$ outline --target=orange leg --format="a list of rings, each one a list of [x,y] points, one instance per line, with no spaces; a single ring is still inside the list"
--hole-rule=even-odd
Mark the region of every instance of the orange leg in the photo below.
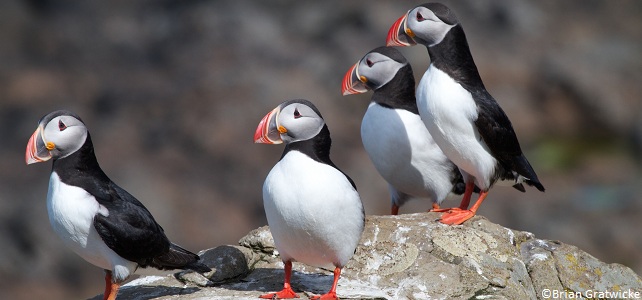
[[[115,300],[120,286],[119,284],[113,282],[112,277],[112,272],[108,270],[105,270],[106,273],[105,278],[105,290],[103,298],[103,300]]]
[[[260,296],[259,298],[268,299],[284,299],[299,298],[297,294],[292,290],[290,283],[292,268],[292,261],[287,261],[284,268],[285,270],[285,274],[284,287],[281,291],[274,293],[265,294]]]
[[[398,205],[394,204],[392,204],[391,211],[391,215],[398,215],[399,209],[400,207]]]
[[[466,183],[465,192],[459,207],[460,209],[464,210],[468,209],[472,194],[474,190],[474,182],[472,179],[471,181]]]
[[[474,181],[472,181],[468,183],[467,182],[464,195],[460,204],[459,208],[450,208],[440,209],[439,207],[435,208],[433,204],[433,209],[429,211],[432,212],[448,212],[452,210],[467,210],[469,205],[472,194],[474,190]]]
[[[341,272],[341,268],[337,267],[336,267],[334,271],[334,279],[333,284],[329,292],[323,295],[310,297],[312,298],[309,299],[328,300],[334,300],[338,299],[337,295],[336,294],[336,289],[337,285]]]
[[[458,208],[454,208],[443,214],[439,222],[446,224],[451,225],[458,225],[473,217],[483,201],[486,197],[489,191],[481,191],[479,197],[476,202],[470,210]]]

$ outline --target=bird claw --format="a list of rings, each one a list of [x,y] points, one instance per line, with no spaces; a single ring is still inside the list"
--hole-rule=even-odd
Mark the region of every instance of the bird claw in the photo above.
[[[335,292],[329,292],[329,293],[322,295],[317,295],[310,298],[310,299],[317,300],[335,300],[339,299],[336,294]]]
[[[463,223],[474,216],[476,213],[470,210],[465,210],[458,208],[453,208],[448,210],[448,211],[444,213],[439,221],[444,224],[451,225],[459,225]]]
[[[266,294],[259,296],[259,298],[266,299],[286,299],[299,298],[299,296],[290,288],[284,288],[283,290],[279,291],[280,292]]]

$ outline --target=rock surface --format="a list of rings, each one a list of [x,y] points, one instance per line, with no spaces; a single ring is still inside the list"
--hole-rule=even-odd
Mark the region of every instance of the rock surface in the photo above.
[[[361,242],[353,258],[345,268],[337,290],[341,299],[543,299],[542,290],[566,292],[607,291],[642,291],[642,279],[630,269],[622,265],[604,263],[574,246],[555,241],[539,239],[530,233],[508,229],[477,216],[460,226],[447,226],[436,222],[439,213],[423,213],[395,216],[368,216]],[[283,265],[275,249],[269,228],[265,226],[254,230],[240,240],[239,246],[221,246],[200,252],[203,260],[214,270],[205,277],[189,271],[165,277],[149,276],[132,281],[121,289],[118,299],[255,299],[265,292],[281,290],[283,278]],[[326,292],[333,280],[330,271],[295,263],[293,268],[292,285],[302,298]]]

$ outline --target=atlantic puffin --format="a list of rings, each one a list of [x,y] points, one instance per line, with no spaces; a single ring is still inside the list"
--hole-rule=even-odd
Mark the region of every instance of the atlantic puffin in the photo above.
[[[299,296],[291,289],[290,281],[293,261],[324,268],[334,268],[334,280],[330,292],[312,299],[337,299],[336,290],[341,271],[353,255],[358,244],[364,228],[365,215],[363,206],[353,181],[330,160],[331,139],[329,129],[319,111],[309,100],[296,99],[284,102],[264,116],[255,131],[254,143],[276,144],[285,143],[285,148],[280,159],[268,174],[263,186],[263,203],[268,222],[276,247],[284,264],[285,272],[284,288],[280,291],[259,296],[266,299],[281,298],[295,298]]]
[[[416,95],[419,112],[426,127],[446,156],[458,166],[466,183],[466,188],[460,209],[452,209],[442,215],[441,222],[448,224],[461,224],[474,215],[495,182],[499,180],[511,181],[516,188],[524,191],[523,182],[543,192],[545,188],[540,182],[535,172],[524,155],[510,121],[502,109],[485,88],[470,51],[462,26],[452,10],[440,3],[427,3],[411,9],[394,23],[388,32],[386,44],[390,46],[410,46],[418,44],[426,45],[431,61],[417,88]],[[469,203],[474,184],[480,188],[481,192],[475,204],[469,209],[464,209]]]
[[[162,270],[190,269],[202,273],[211,271],[209,267],[199,262],[199,256],[169,241],[162,228],[154,219],[149,211],[133,196],[110,180],[100,167],[96,158],[89,131],[79,116],[72,112],[64,110],[59,110],[50,113],[41,118],[35,131],[31,136],[27,144],[25,158],[27,164],[42,162],[52,159],[53,164],[47,197],[47,206],[50,223],[55,233],[61,238],[65,245],[88,262],[105,270],[105,290],[103,299],[115,300],[121,284],[138,269],[148,268]]]
[[[393,47],[379,47],[370,51],[346,72],[342,84],[342,95],[365,93],[370,90],[374,91],[372,97],[361,124],[361,138],[365,149],[378,172],[388,183],[391,200],[391,214],[396,215],[400,207],[411,198],[429,198],[432,202],[433,209],[438,210],[443,200],[450,194],[462,195],[465,188],[462,176],[457,167],[444,154],[435,142],[422,121],[418,111],[415,96],[415,83],[412,68],[404,56]]]

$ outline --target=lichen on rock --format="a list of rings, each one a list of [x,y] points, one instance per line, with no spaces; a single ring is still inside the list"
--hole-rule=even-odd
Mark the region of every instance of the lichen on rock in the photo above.
[[[368,216],[361,242],[353,258],[344,269],[336,292],[343,299],[546,299],[541,295],[544,289],[572,292],[633,290],[642,292],[642,279],[630,269],[622,265],[604,263],[576,247],[559,242],[535,238],[533,234],[509,229],[477,216],[459,226],[447,226],[435,221],[440,217],[434,212],[394,216]],[[283,267],[268,227],[264,226],[254,230],[241,239],[238,246],[221,246],[203,251],[199,254],[212,271],[204,276],[193,272],[181,272],[172,277],[158,277],[151,281],[133,281],[122,288],[119,299],[147,299],[153,294],[155,299],[255,299],[265,292],[278,290],[282,287]],[[325,292],[332,282],[331,271],[294,263],[292,286],[303,297]]]

